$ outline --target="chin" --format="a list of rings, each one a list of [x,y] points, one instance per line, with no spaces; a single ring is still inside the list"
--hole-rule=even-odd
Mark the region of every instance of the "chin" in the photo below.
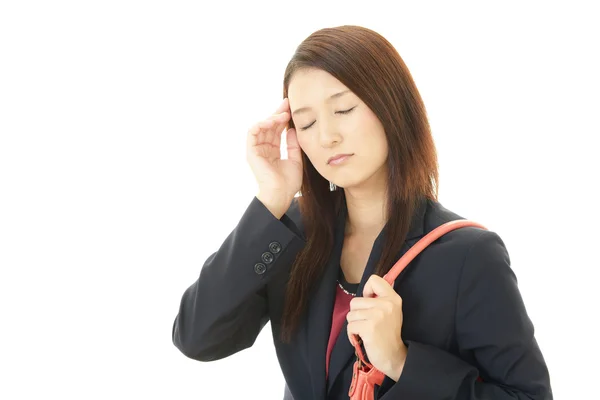
[[[337,179],[334,181],[335,180],[331,180],[329,181],[335,185],[336,185],[337,189],[342,189],[351,188],[349,187],[360,185],[361,180],[351,179]]]

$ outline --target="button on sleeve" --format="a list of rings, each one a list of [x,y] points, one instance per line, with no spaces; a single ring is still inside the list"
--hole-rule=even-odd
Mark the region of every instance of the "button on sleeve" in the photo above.
[[[269,252],[264,252],[261,257],[261,258],[264,263],[269,264],[273,262],[274,258],[273,254]]]
[[[267,268],[266,269],[266,265],[262,263],[257,263],[254,265],[254,269],[255,273],[261,275],[265,273]]]
[[[281,245],[279,242],[275,241],[274,241],[269,244],[269,249],[271,252],[272,253],[276,254],[280,252],[281,250]]]

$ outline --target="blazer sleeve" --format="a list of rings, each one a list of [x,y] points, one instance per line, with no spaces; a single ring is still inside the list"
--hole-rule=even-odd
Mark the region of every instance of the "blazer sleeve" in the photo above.
[[[216,252],[212,253],[205,261],[198,278],[182,295],[178,312],[172,325],[172,342],[186,356],[197,361],[209,361],[221,359],[252,346],[261,330],[269,320],[266,293],[266,285],[277,273],[293,262],[295,257],[305,244],[305,240],[292,220],[285,214],[278,220],[255,195],[241,219]],[[297,198],[294,198],[288,212],[297,205]]]
[[[534,327],[527,314],[517,283],[516,277],[510,266],[509,255],[501,238],[494,232],[482,231],[467,253],[462,269],[457,295],[455,322],[457,340],[461,354],[472,354],[476,365],[471,365],[460,358],[436,347],[414,341],[407,341],[408,354],[402,374],[396,383],[386,376],[377,398],[386,400],[414,398],[436,400],[448,399],[473,400],[493,399],[500,400],[516,399],[549,400],[553,398],[548,370],[534,335]]]

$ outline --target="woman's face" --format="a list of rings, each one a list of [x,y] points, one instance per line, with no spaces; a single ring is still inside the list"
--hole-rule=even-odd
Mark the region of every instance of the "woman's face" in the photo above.
[[[388,146],[383,126],[371,109],[358,97],[339,81],[327,72],[317,69],[304,69],[296,72],[289,83],[288,96],[293,121],[295,125],[299,144],[316,169],[323,177],[341,188],[357,187],[361,186],[370,187],[374,184],[385,184],[387,179],[386,162],[388,155]],[[338,154],[353,154],[344,161],[336,165],[328,163],[329,158]],[[342,95],[330,97],[345,91]],[[340,113],[350,110],[347,114]],[[362,185],[368,181],[369,185]]]

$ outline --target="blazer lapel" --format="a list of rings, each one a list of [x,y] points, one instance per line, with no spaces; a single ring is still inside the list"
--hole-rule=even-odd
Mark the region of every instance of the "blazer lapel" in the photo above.
[[[327,394],[329,394],[336,380],[347,365],[355,360],[355,350],[348,338],[347,333],[347,320],[345,320],[343,326],[332,350],[329,368],[329,377],[327,381]],[[367,280],[374,273],[374,269],[381,255],[385,241],[385,234],[386,230],[385,226],[374,242],[370,255],[359,285],[356,296],[361,296]],[[411,247],[410,240],[417,238],[423,235],[424,227],[424,216],[427,204],[426,199],[423,199],[418,206],[408,234],[405,242],[397,255],[397,259],[403,256]],[[395,283],[394,288],[399,280],[403,274],[400,274]],[[331,313],[334,309],[328,310]],[[341,248],[340,250],[340,259],[341,257]]]
[[[344,323],[333,347],[330,360],[329,373],[329,377],[327,381],[327,393],[329,393],[339,375],[345,368],[348,363],[352,361],[355,351],[348,338],[347,331],[348,322],[344,319]],[[379,260],[383,242],[384,230],[382,230],[374,242],[369,258],[361,279],[357,292],[357,296],[361,296],[366,281],[372,274],[377,261]]]
[[[341,258],[346,220],[346,210],[344,205],[339,212],[335,232],[333,249],[323,275],[309,301],[306,323],[307,352],[313,390],[313,399],[322,400],[326,399],[326,357],[327,347],[331,326],[336,287],[336,281],[338,274],[338,265]]]

